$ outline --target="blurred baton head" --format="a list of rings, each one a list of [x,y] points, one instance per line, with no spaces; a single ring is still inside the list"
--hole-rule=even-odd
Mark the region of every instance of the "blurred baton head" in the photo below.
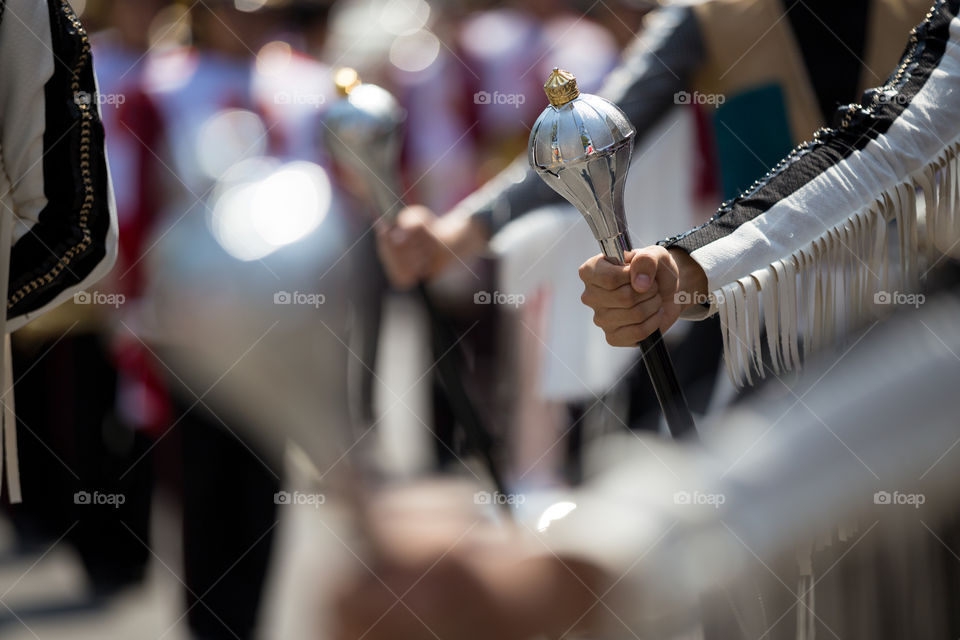
[[[341,99],[329,107],[325,118],[324,143],[331,156],[342,167],[352,172],[364,181],[381,216],[391,218],[402,208],[399,172],[399,159],[406,112],[389,92],[379,86],[362,83],[355,69],[341,68],[334,73],[334,81]]]

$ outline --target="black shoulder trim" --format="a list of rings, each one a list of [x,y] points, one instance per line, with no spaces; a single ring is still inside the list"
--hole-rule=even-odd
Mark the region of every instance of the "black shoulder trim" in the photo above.
[[[909,42],[898,67],[883,86],[865,91],[860,104],[847,105],[838,111],[840,123],[837,128],[819,130],[812,140],[799,145],[775,167],[740,196],[723,204],[708,223],[662,242],[663,246],[680,248],[690,252],[733,233],[737,228],[769,210],[778,202],[798,191],[828,169],[840,163],[887,131],[909,105],[940,63],[949,40],[949,24],[957,14],[960,0],[937,0],[922,23],[911,31]]]
[[[98,102],[88,35],[66,0],[44,0],[48,2],[55,72],[45,85],[46,121],[44,136],[43,179],[47,205],[41,212],[37,223],[12,248],[10,265],[8,317],[16,317],[37,309],[52,301],[61,291],[82,281],[105,257],[110,218],[103,129],[97,106]]]

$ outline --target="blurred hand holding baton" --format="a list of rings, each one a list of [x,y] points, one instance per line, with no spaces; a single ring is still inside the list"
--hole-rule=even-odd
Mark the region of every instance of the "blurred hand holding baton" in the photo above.
[[[362,83],[354,69],[342,68],[335,73],[335,81],[342,99],[331,106],[325,120],[325,144],[334,160],[364,180],[380,216],[378,222],[394,225],[397,214],[405,207],[400,194],[399,162],[405,113],[392,95],[377,85]],[[438,378],[445,391],[456,419],[463,427],[470,445],[483,460],[497,490],[506,495],[507,491],[493,452],[494,442],[465,387],[460,372],[464,369],[462,355],[457,346],[459,341],[449,324],[436,307],[426,286],[421,281],[415,288],[431,320],[434,351],[439,359],[437,363]]]

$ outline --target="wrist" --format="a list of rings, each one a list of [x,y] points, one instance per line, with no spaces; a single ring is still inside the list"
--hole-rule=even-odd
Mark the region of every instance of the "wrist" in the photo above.
[[[440,271],[456,258],[462,261],[469,260],[482,253],[486,247],[488,239],[483,224],[471,216],[454,213],[438,218],[432,232],[441,246],[437,256],[433,275]]]
[[[708,279],[702,267],[686,251],[676,248],[668,249],[678,268],[678,292],[687,294],[686,298],[691,301],[684,308],[706,300],[708,295]]]

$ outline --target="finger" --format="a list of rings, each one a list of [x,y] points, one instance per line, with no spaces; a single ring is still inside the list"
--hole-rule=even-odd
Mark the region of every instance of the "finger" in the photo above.
[[[666,251],[659,247],[650,247],[635,251],[633,256],[629,264],[630,280],[631,284],[636,291],[641,293],[647,291],[651,286],[656,278],[660,263]]]
[[[644,301],[652,298],[658,294],[656,285],[643,294],[636,292],[629,284],[625,284],[612,291],[592,285],[587,285],[581,297],[582,302],[596,311],[603,309],[629,309]]]
[[[659,294],[628,309],[604,309],[597,311],[594,315],[594,323],[605,330],[616,330],[617,328],[641,323],[652,317],[659,312],[663,305]]]
[[[629,283],[629,268],[625,266],[620,266],[610,263],[601,255],[597,255],[587,261],[580,267],[579,274],[582,281],[586,284],[591,284],[603,289],[613,290]]]
[[[662,314],[662,309],[641,323],[625,326],[610,332],[605,333],[608,344],[620,347],[631,347],[636,346],[639,342],[653,334],[659,328]]]

